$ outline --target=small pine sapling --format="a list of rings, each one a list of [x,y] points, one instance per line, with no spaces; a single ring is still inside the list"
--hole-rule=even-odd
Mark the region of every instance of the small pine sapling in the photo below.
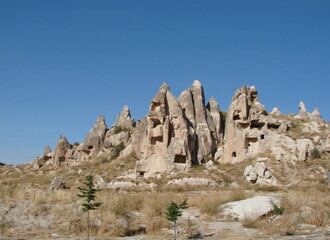
[[[87,187],[78,187],[78,189],[80,192],[80,194],[77,194],[78,197],[83,198],[85,202],[82,205],[82,210],[83,212],[87,212],[87,221],[86,219],[87,225],[87,240],[89,240],[90,230],[90,219],[89,212],[90,210],[94,210],[102,204],[99,202],[95,202],[96,195],[96,191],[97,192],[101,190],[93,188],[95,187],[93,183],[93,176],[89,175],[90,176],[86,176],[85,182],[82,183]]]
[[[182,211],[183,209],[187,209],[189,206],[186,198],[185,200],[179,203],[178,203],[171,201],[168,205],[165,212],[166,216],[167,219],[171,222],[172,222],[174,230],[174,240],[176,240],[177,230],[177,222],[178,218],[182,215]]]

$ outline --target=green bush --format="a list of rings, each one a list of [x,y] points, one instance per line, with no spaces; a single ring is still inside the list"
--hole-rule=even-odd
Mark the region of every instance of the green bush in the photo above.
[[[314,148],[311,153],[312,160],[313,159],[317,159],[321,158],[321,155],[318,149],[316,148]]]
[[[124,131],[125,132],[129,131],[129,129],[125,128],[124,128],[121,126],[115,126],[113,132],[114,130],[114,134],[117,134]]]
[[[110,162],[109,161],[109,159],[101,159],[100,161],[102,164]]]
[[[110,159],[112,160],[117,158],[122,150],[125,149],[125,146],[123,142],[121,142],[121,143],[115,146],[112,150],[112,154]]]

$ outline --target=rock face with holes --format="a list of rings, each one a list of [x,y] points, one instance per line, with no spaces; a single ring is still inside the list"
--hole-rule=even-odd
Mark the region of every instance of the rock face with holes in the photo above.
[[[93,128],[89,132],[86,137],[80,150],[81,154],[85,152],[87,158],[91,159],[97,156],[97,155],[100,151],[102,149],[106,132],[107,128],[104,117],[103,116],[99,116]]]
[[[142,120],[135,122],[132,118],[128,107],[124,106],[114,125],[108,129],[103,116],[99,116],[83,142],[71,145],[65,137],[60,137],[54,151],[47,147],[42,155],[34,160],[33,167],[39,168],[45,165],[61,166],[77,164],[95,159],[107,159],[119,156],[126,157],[133,155],[137,156],[136,169],[137,176],[148,177],[153,174],[161,172],[168,172],[174,169],[185,171],[193,165],[210,163],[214,160],[218,162],[235,164],[249,158],[254,158],[267,150],[277,161],[305,161],[316,148],[330,153],[330,136],[329,126],[322,118],[317,108],[313,113],[308,113],[304,103],[300,102],[300,112],[296,115],[282,115],[277,107],[269,115],[264,105],[260,103],[257,90],[254,86],[244,86],[236,91],[233,97],[225,120],[220,110],[218,102],[212,96],[206,105],[205,102],[204,88],[197,79],[191,87],[183,91],[178,98],[173,95],[165,82],[150,103],[148,114]],[[309,136],[328,130],[328,134],[321,134],[319,138],[311,141]],[[253,181],[254,173],[250,168],[249,177]],[[293,135],[287,134],[291,127]],[[299,130],[302,135],[297,137]]]
[[[269,149],[277,161],[305,161],[310,156],[311,152],[314,148],[313,142],[307,138],[295,139],[289,137],[286,133],[290,128],[291,122],[274,116],[280,116],[279,110],[273,110],[271,116],[267,113],[265,107],[259,101],[257,91],[255,87],[244,86],[237,90],[233,98],[227,114],[224,142],[224,146],[219,148],[215,156],[221,163],[230,163],[234,164],[243,161],[248,158],[252,158]],[[302,132],[317,132],[320,126],[324,125],[317,110],[312,114],[307,113],[304,103],[300,102],[300,113],[294,117],[296,119],[309,118],[308,122],[303,124]]]
[[[147,177],[154,173],[168,171],[175,169],[185,170],[190,168],[192,164],[201,164],[205,163],[207,158],[214,155],[216,147],[216,143],[222,141],[223,128],[221,124],[221,116],[218,104],[213,97],[207,107],[205,106],[204,91],[200,82],[196,80],[193,84],[191,89],[187,89],[180,95],[178,99],[173,96],[167,84],[163,84],[156,95],[151,101],[149,109],[148,116],[141,121],[137,123],[137,127],[132,136],[132,141],[136,152],[141,160],[136,164],[136,170],[139,175]]]
[[[281,125],[274,120],[270,122],[264,106],[259,102],[257,90],[254,86],[250,87],[244,86],[240,89],[238,89],[232,99],[232,102],[227,113],[225,133],[225,140],[224,151],[221,162],[226,163],[233,163],[240,162],[249,157],[251,157],[265,150],[266,145],[265,136],[266,136],[268,127],[272,125],[277,128]]]
[[[64,136],[60,136],[60,137],[54,151],[53,165],[58,166],[65,162],[66,157],[66,153],[72,148],[72,146]]]

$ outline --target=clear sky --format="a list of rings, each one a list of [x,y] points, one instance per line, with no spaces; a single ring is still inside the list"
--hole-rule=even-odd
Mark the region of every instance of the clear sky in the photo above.
[[[329,102],[330,68],[330,0],[276,0],[272,1],[236,0],[173,0],[122,0],[92,1],[76,0],[30,1],[0,0],[0,162],[8,164],[18,164],[30,162],[49,144],[53,150],[60,134],[66,136],[71,143],[82,142],[99,115],[105,116],[108,127],[113,125],[117,115],[125,104],[130,107],[133,119],[142,119],[147,113],[150,101],[162,83],[167,82],[176,97],[197,79],[203,84],[207,100],[212,96],[219,102],[221,110],[227,111],[234,91],[244,84],[257,86],[259,98],[270,112],[275,105],[284,113],[298,113],[300,101],[304,101],[310,113],[317,107],[325,120],[330,120]]]

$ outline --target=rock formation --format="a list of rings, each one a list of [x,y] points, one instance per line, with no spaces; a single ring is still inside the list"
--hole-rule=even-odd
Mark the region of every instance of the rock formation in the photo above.
[[[309,115],[306,109],[305,104],[301,101],[299,105],[300,111],[299,110],[298,116],[301,118],[308,118],[309,116]]]
[[[66,159],[66,155],[67,151],[71,149],[72,147],[64,136],[60,136],[60,137],[54,151],[53,165],[58,166],[62,165],[64,164]]]
[[[274,107],[270,114],[277,115],[275,116],[281,115],[280,109],[276,107]]]
[[[134,121],[131,117],[130,109],[129,109],[127,105],[126,104],[123,108],[121,113],[119,115],[118,113],[117,119],[115,125],[116,126],[120,126],[120,127],[129,129],[134,127]]]
[[[300,102],[300,113],[293,118],[283,116],[277,107],[269,115],[267,112],[265,106],[260,103],[257,90],[254,86],[244,86],[236,91],[233,97],[225,119],[220,111],[218,102],[212,96],[206,106],[203,85],[196,79],[190,88],[183,91],[178,98],[174,97],[166,83],[164,83],[151,101],[147,116],[136,122],[132,118],[128,107],[124,106],[114,125],[108,129],[103,116],[99,116],[96,122],[82,143],[70,144],[64,136],[60,137],[54,151],[47,146],[41,156],[36,158],[33,163],[36,169],[46,165],[60,166],[77,164],[95,159],[112,159],[118,156],[127,157],[134,154],[138,159],[135,170],[138,177],[148,177],[155,173],[168,172],[174,169],[185,171],[193,165],[214,163],[208,160],[234,164],[243,161],[248,158],[254,158],[267,150],[278,161],[304,161],[308,159],[313,149],[317,148],[326,152],[330,152],[330,137],[311,140],[307,137],[293,137],[287,132],[299,122],[302,133],[318,132],[321,127],[328,129],[328,125],[322,119],[317,108],[312,114],[307,112],[304,103]],[[261,175],[254,179],[254,171],[251,166],[246,172],[252,182],[260,178],[265,182],[273,181],[267,174]]]
[[[267,167],[264,162],[259,162],[254,165],[256,166],[250,165],[245,168],[244,175],[245,179],[250,182],[253,183],[265,184],[274,185],[276,184],[276,180],[272,175],[268,168]]]
[[[192,164],[201,164],[205,163],[207,158],[213,157],[216,149],[216,143],[222,141],[223,128],[221,121],[221,117],[218,103],[212,97],[207,107],[205,107],[204,92],[203,87],[197,79],[193,84],[191,89],[188,89],[181,93],[178,99],[173,96],[167,84],[163,84],[156,95],[152,100],[149,109],[148,116],[140,122],[138,122],[132,137],[133,146],[141,161],[137,163],[136,169],[139,175],[144,176],[149,176],[154,173],[168,171],[174,169],[188,170]]]
[[[254,86],[250,87],[244,86],[240,89],[238,89],[233,97],[232,102],[227,113],[227,115],[224,141],[225,141],[224,151],[222,159],[222,163],[234,163],[242,161],[247,158],[255,155],[265,150],[265,140],[266,130],[270,127],[268,124],[267,113],[264,106],[259,101],[257,91]],[[273,125],[279,127],[280,124],[274,122]]]

